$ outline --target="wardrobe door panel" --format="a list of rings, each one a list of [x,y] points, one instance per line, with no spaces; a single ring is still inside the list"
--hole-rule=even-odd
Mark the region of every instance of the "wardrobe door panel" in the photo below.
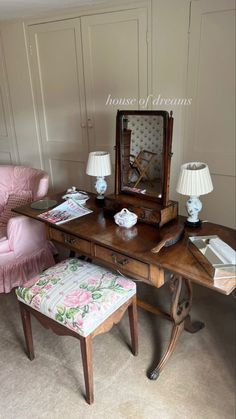
[[[53,190],[62,190],[61,172],[64,176],[63,186],[69,186],[73,183],[81,188],[87,188],[87,179],[84,175],[88,149],[87,143],[84,90],[83,79],[80,22],[79,18],[63,21],[30,26],[30,45],[33,79],[37,111],[42,158],[46,170],[50,173]]]
[[[19,156],[18,155],[18,150],[16,142],[14,126],[13,118],[9,93],[7,79],[7,75],[6,71],[4,55],[0,36],[0,164],[9,164],[18,163]]]
[[[82,36],[87,113],[88,119],[89,145],[91,150],[98,149],[104,149],[110,151],[114,158],[115,130],[115,118],[117,109],[139,109],[139,99],[147,97],[147,76],[148,72],[147,45],[147,12],[145,8],[138,9],[129,10],[118,12],[108,13],[81,18],[82,26]],[[122,103],[123,98],[125,100],[132,100],[132,103],[127,101]]]
[[[195,159],[200,161],[206,159],[213,172],[222,175],[235,175],[235,160],[234,156],[235,136],[235,35],[235,2],[231,0],[201,0],[193,3],[191,17],[188,87],[188,97],[192,97],[192,105],[189,109],[189,136],[187,145],[189,154],[194,153]]]
[[[217,223],[235,227],[235,179],[235,4],[234,0],[200,0],[192,2],[190,33],[190,41],[188,71],[188,86],[187,97],[192,98],[192,104],[186,111],[186,126],[185,161],[203,161],[208,163],[213,179],[214,191],[203,199],[204,203],[202,217]]]

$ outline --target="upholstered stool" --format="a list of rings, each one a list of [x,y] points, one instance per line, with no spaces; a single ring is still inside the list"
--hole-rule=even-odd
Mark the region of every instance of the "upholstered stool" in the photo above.
[[[25,285],[15,290],[19,301],[28,357],[33,361],[34,357],[33,341],[31,328],[30,313],[34,315],[44,327],[51,328],[57,335],[70,335],[80,339],[86,392],[86,400],[90,405],[93,401],[92,338],[96,335],[110,330],[113,325],[119,322],[128,307],[133,355],[137,355],[138,349],[136,291],[136,286],[134,282],[100,266],[76,259],[68,259],[48,269]]]

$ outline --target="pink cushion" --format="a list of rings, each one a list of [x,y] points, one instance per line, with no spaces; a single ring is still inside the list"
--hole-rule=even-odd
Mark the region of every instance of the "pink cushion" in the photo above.
[[[8,198],[6,203],[1,214],[0,215],[0,220],[2,224],[7,224],[8,220],[13,217],[19,215],[11,211],[11,209],[19,207],[24,205],[32,201],[32,192],[30,191],[23,191],[20,193],[13,193],[8,195]]]
[[[16,291],[17,297],[19,300],[70,329],[83,336],[87,336],[95,330],[106,319],[120,307],[132,296],[136,294],[136,284],[131,280],[100,266],[76,259],[68,259],[43,272],[40,276],[36,277],[23,287],[19,287]]]
[[[32,196],[34,200],[39,199],[46,195],[48,188],[48,183],[49,179],[47,173],[41,170],[28,167],[21,166],[7,165],[0,165],[0,207],[6,203],[4,193],[15,193],[19,194],[23,191],[32,190]]]

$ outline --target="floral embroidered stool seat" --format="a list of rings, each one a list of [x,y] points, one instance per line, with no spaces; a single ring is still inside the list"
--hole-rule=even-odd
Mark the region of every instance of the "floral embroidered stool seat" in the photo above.
[[[137,356],[138,348],[137,323],[136,286],[133,281],[97,265],[73,258],[65,260],[50,268],[23,286],[17,288],[16,293],[19,301],[28,357],[33,361],[34,357],[33,341],[31,327],[30,314],[34,315],[44,327],[51,328],[57,335],[72,335],[80,340],[86,392],[86,400],[90,405],[93,401],[93,379],[92,356],[92,338],[96,335],[109,331],[114,324],[118,323],[127,309],[129,314],[132,349],[133,354]]]

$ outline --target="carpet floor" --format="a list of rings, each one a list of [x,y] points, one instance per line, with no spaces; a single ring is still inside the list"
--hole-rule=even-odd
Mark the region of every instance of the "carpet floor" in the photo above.
[[[35,352],[35,361],[29,361],[24,352],[24,340],[17,302],[14,292],[0,296],[0,419],[39,419],[43,418],[54,419],[205,419],[235,419],[235,297],[225,296],[199,286],[194,286],[194,295],[192,318],[202,320],[207,326],[196,334],[183,333],[172,356],[157,381],[150,381],[146,374],[155,364],[167,345],[171,330],[171,323],[139,309],[139,356],[135,357],[131,354],[129,346],[129,328],[127,315],[108,333],[97,336],[94,340],[94,379],[95,401],[90,407],[84,400],[84,385],[79,341],[71,337],[56,336],[51,331],[44,329],[34,318],[32,322]],[[166,289],[153,292],[152,287],[141,285],[138,292],[144,298],[167,305],[169,295]]]

